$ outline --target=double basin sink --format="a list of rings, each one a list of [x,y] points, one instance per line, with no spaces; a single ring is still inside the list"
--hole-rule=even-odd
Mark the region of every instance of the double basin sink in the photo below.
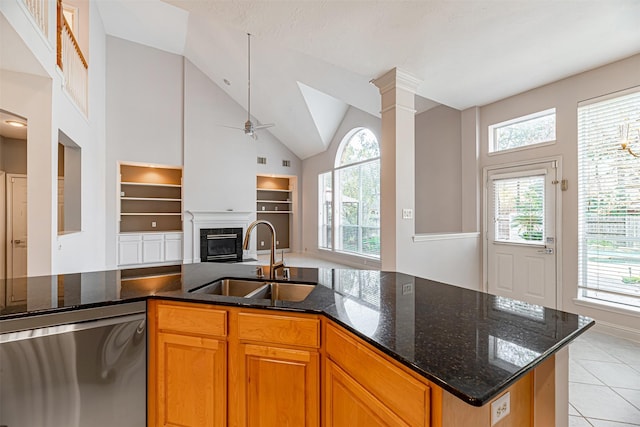
[[[265,299],[298,302],[304,300],[312,292],[316,285],[300,283],[286,282],[272,282],[261,280],[237,279],[221,279],[199,288],[195,289],[189,292],[196,293],[203,293],[216,295],[231,296],[255,299]]]

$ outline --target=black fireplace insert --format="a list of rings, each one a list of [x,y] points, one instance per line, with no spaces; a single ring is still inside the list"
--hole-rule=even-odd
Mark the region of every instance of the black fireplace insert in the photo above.
[[[241,262],[243,254],[242,244],[243,228],[214,228],[210,229],[200,229],[200,254],[201,262]]]

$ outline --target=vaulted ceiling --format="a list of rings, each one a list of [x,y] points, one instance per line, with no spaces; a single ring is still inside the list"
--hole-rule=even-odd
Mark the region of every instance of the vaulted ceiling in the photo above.
[[[247,107],[247,32],[252,33],[252,115],[261,123],[276,123],[268,130],[302,159],[325,150],[349,105],[379,116],[380,101],[378,91],[369,81],[397,66],[421,79],[416,106],[420,112],[441,103],[459,109],[483,105],[632,55],[640,52],[640,2],[636,0],[508,0],[350,1],[328,0],[271,1],[154,0],[98,0],[101,15],[108,34],[185,56],[242,106]]]

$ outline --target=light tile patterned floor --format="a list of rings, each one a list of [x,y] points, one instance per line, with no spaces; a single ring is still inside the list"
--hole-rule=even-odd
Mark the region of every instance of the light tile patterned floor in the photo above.
[[[570,345],[569,380],[569,427],[619,427],[640,426],[640,343],[615,337],[591,330],[589,330]]]

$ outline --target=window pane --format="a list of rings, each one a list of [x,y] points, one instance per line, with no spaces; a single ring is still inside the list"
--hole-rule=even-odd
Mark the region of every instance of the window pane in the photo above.
[[[338,192],[336,201],[339,211],[339,219],[337,245],[338,250],[375,256],[379,256],[380,250],[379,197],[379,174],[380,164],[379,159],[338,170],[336,174]]]
[[[579,278],[580,288],[579,297],[595,299],[640,308],[640,188],[639,159],[620,149],[620,139],[627,139],[632,142],[632,149],[639,151],[640,120],[640,92],[636,92],[578,107],[579,206]]]
[[[495,225],[495,240],[516,243],[534,243],[539,244],[543,241],[544,233],[544,175],[501,179],[493,180],[495,202],[494,203],[495,209],[494,215]]]
[[[319,175],[319,189],[318,193],[319,197],[319,222],[318,220],[319,227],[318,246],[321,248],[325,248],[330,249],[332,246],[332,230],[331,226],[332,220],[332,175],[330,171]]]
[[[376,158],[380,156],[379,144],[374,134],[369,129],[361,129],[351,136],[346,144],[342,149],[340,161],[336,166],[342,166],[370,159]]]
[[[511,121],[494,125],[489,127],[492,143],[490,147],[490,152],[494,152],[517,148],[542,143],[556,140],[555,132],[556,130],[556,118],[555,109],[553,109]]]

